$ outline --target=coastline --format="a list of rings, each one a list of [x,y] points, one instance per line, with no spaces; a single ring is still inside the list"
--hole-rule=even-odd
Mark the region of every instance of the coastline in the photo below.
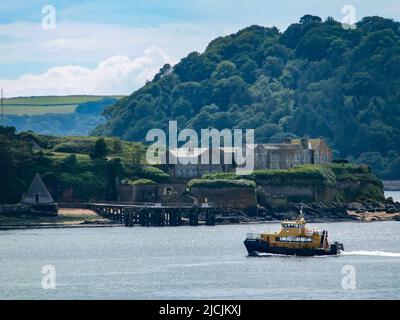
[[[363,201],[346,203],[330,202],[332,203],[309,203],[304,205],[304,209],[309,223],[357,222],[400,221],[400,202],[389,198],[384,201],[378,202]],[[126,227],[123,222],[109,220],[99,215],[95,211],[79,208],[68,208],[64,207],[59,209],[58,216],[35,216],[23,214],[18,215],[14,214],[6,215],[0,214],[0,231],[15,230],[38,229],[62,229],[120,227]],[[249,214],[241,210],[230,208],[222,209],[216,214],[215,219],[216,225],[247,224],[256,224],[279,223],[280,221],[293,219],[298,216],[299,204],[292,203],[283,207],[277,208],[269,208],[259,207],[257,214]],[[189,225],[187,219],[183,217],[183,226]]]
[[[98,217],[99,219],[73,221],[73,223],[57,222],[29,223],[24,223],[0,225],[0,231],[21,230],[50,229],[76,229],[80,228],[84,229],[89,228],[126,227],[123,223],[115,222]],[[346,218],[309,217],[307,220],[308,223],[336,223],[345,222],[366,223],[392,221],[400,221],[400,212],[396,213],[380,212],[367,212],[359,213],[349,210]],[[279,223],[286,218],[283,217],[279,219],[266,219],[262,217],[248,217],[244,219],[223,216],[216,219],[218,221],[215,225],[235,225],[239,224],[243,225],[270,224]],[[203,224],[198,225],[203,227]],[[184,226],[189,226],[185,224]]]
[[[96,213],[90,210],[80,209],[72,209],[60,208],[58,216],[36,216],[36,217],[29,215],[0,215],[0,230],[34,229],[63,228],[96,228],[118,226],[124,224],[117,224],[100,216]]]
[[[18,225],[0,226],[0,231],[25,230],[53,229],[76,229],[99,228],[106,228],[113,227],[111,228],[121,227],[125,228],[124,224],[109,223],[111,224],[86,224],[68,224],[62,225],[58,224],[38,225]],[[352,220],[340,219],[334,220],[328,219],[330,220],[320,220],[316,221],[312,220],[309,220],[308,223],[338,223],[345,222],[364,223],[379,222],[396,221],[394,220],[375,220],[371,221],[359,220]],[[280,223],[280,220],[271,220],[269,221],[256,221],[250,222],[228,223],[220,223],[216,224],[217,226],[232,225],[248,225],[269,224],[273,224]],[[159,227],[152,227],[155,228],[161,228]],[[148,227],[142,227],[145,228],[150,228]],[[140,225],[136,227],[141,227]]]

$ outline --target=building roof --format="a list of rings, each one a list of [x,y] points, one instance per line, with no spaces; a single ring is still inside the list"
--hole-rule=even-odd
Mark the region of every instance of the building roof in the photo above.
[[[311,149],[315,149],[323,140],[322,138],[317,138],[313,139],[308,139],[309,146],[311,146]],[[292,144],[301,144],[301,139],[292,139]]]
[[[279,143],[247,144],[246,147],[248,149],[253,150],[260,146],[265,149],[272,150],[290,150],[302,148],[301,139],[292,139],[290,143]],[[189,147],[174,148],[169,150],[171,155],[177,158],[184,158],[189,159],[198,157],[205,152],[209,150],[209,148],[203,148]],[[314,139],[308,139],[308,144],[307,148],[315,150],[319,146],[323,139],[319,138]],[[238,147],[218,147],[214,149],[218,149],[226,153],[235,153],[238,151]]]
[[[43,182],[39,174],[36,174],[30,186],[27,194],[25,195],[21,201],[21,203],[25,203],[29,204],[36,203],[54,203],[54,201]]]

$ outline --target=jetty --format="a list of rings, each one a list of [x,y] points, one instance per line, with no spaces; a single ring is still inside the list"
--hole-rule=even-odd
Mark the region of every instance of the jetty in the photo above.
[[[152,226],[175,226],[188,225],[192,226],[205,225],[210,226],[215,224],[215,217],[216,209],[207,203],[199,204],[165,203],[134,203],[112,202],[95,202],[93,203],[59,203],[60,207],[65,208],[79,208],[88,209],[107,219],[117,222],[123,223],[128,227],[132,227],[136,225],[149,227]]]

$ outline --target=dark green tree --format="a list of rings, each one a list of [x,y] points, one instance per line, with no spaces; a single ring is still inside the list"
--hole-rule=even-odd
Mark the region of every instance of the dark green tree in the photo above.
[[[92,159],[105,159],[108,154],[107,144],[106,143],[104,139],[104,138],[101,137],[97,139],[95,143],[94,148],[90,156],[91,156]]]

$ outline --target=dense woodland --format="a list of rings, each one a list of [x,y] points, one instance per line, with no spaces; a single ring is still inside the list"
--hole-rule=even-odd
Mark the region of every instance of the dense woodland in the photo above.
[[[347,29],[331,18],[322,21],[319,17],[306,15],[297,23],[291,25],[283,32],[274,27],[251,26],[234,34],[216,39],[210,43],[204,53],[192,52],[173,67],[165,65],[151,81],[128,97],[122,98],[114,105],[104,110],[108,122],[94,130],[97,135],[115,136],[132,141],[142,141],[150,128],[166,128],[169,120],[178,120],[179,127],[204,128],[255,128],[257,139],[266,142],[279,142],[287,135],[298,137],[306,136],[315,137],[324,136],[333,147],[336,158],[345,158],[370,165],[378,175],[384,178],[400,178],[400,24],[392,20],[376,17],[366,17],[356,24],[356,29]]]

